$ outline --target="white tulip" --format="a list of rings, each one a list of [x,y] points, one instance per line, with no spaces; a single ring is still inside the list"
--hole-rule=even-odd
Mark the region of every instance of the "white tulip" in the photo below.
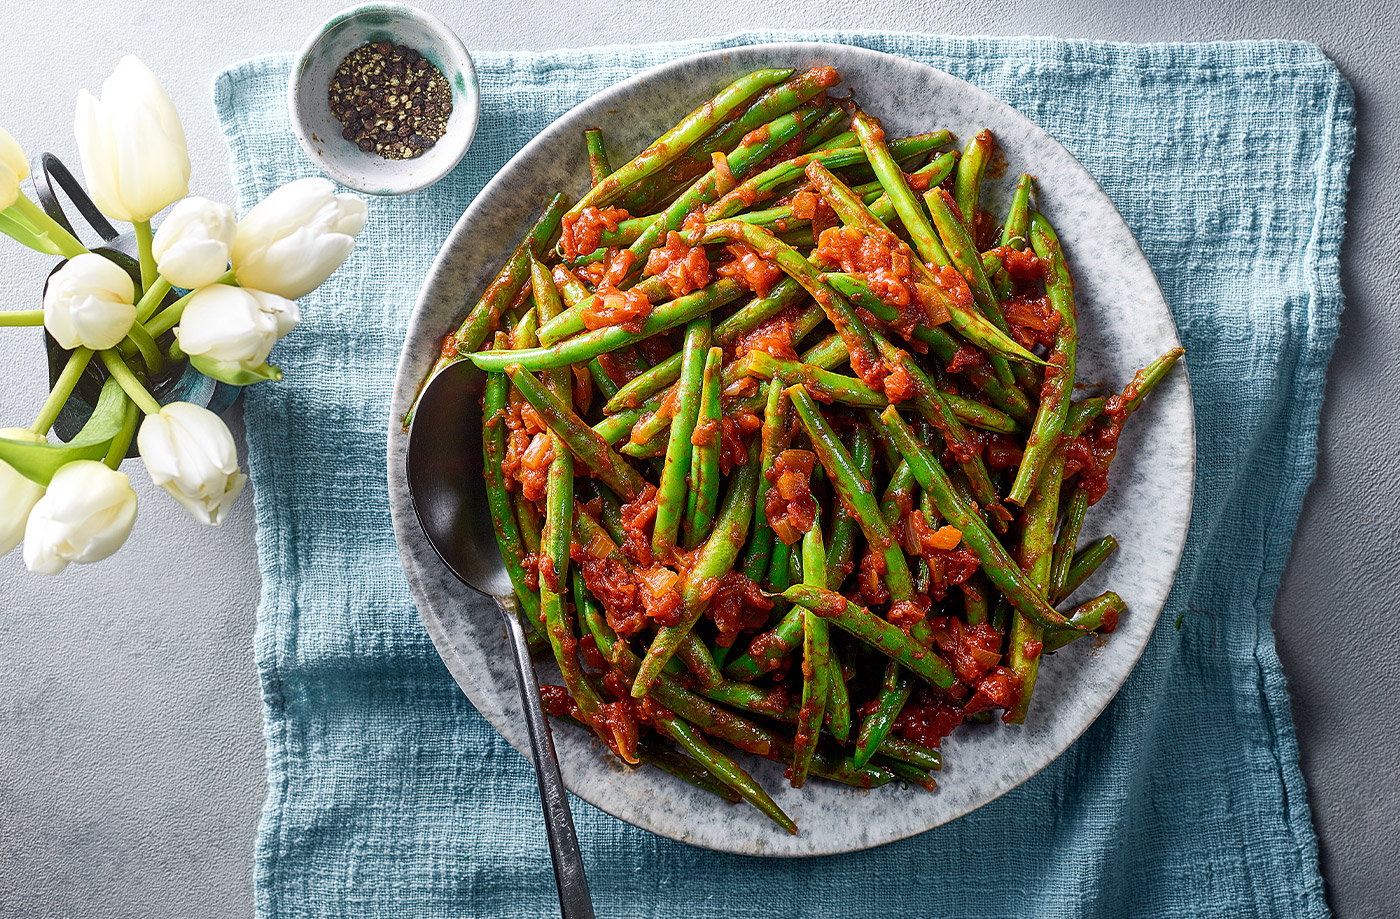
[[[20,194],[20,184],[29,174],[29,165],[22,148],[9,132],[0,127],[0,210],[4,210],[14,204]]]
[[[240,370],[255,370],[262,366],[276,341],[294,328],[299,323],[299,310],[295,303],[277,295],[251,289],[217,284],[197,290],[187,302],[176,334],[182,350],[189,355]]]
[[[133,280],[123,269],[102,256],[92,253],[84,253],[71,259],[49,278],[43,301],[45,327],[62,347],[70,350],[80,346],[98,350],[114,347],[127,335],[136,317]]]
[[[72,563],[92,563],[107,558],[118,550],[130,534],[137,513],[137,497],[127,476],[97,461],[79,460],[65,464],[54,474],[46,491],[30,513],[24,535],[24,559],[29,571],[56,575]]]
[[[100,210],[111,218],[134,223],[149,221],[160,210],[187,195],[190,166],[183,126],[168,94],[148,67],[134,56],[124,57],[103,85],[100,101],[85,90],[78,95],[75,132],[83,169],[90,194]]]
[[[214,283],[227,271],[237,223],[234,211],[227,205],[198,197],[189,197],[179,202],[163,220],[154,236],[153,251],[159,273],[175,286],[193,290]]]
[[[240,221],[231,257],[240,284],[294,299],[309,293],[325,281],[348,256],[367,216],[364,200],[350,194],[335,194],[332,183],[319,177],[294,181],[277,189],[255,207]]]
[[[21,541],[29,514],[44,493],[44,487],[22,475],[6,462],[0,460],[0,556],[14,549]],[[29,429],[9,428],[0,430],[0,438],[5,438],[40,443],[46,440]]]
[[[155,484],[164,489],[201,522],[207,525],[219,525],[247,482],[238,467],[235,443],[231,433],[223,421],[212,411],[190,403],[176,402],[164,406],[159,414],[147,416],[138,432],[137,441],[141,457]]]

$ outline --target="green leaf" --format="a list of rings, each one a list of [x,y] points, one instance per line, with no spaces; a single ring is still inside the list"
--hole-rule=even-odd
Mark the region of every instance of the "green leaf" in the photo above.
[[[109,378],[104,385],[94,411],[82,429],[68,443],[37,443],[16,439],[0,438],[0,458],[26,477],[40,484],[47,486],[55,472],[64,464],[80,459],[101,460],[105,458],[113,438],[121,431],[125,417],[127,397],[115,380]]]
[[[198,355],[189,357],[190,362],[194,368],[204,375],[231,385],[244,386],[267,381],[280,381],[282,377],[281,369],[266,363],[257,368],[247,369],[236,362],[215,361]]]

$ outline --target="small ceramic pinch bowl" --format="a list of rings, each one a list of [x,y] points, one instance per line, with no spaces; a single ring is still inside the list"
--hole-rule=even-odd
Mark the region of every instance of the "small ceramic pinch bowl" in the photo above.
[[[295,61],[289,83],[289,105],[292,126],[305,152],[327,176],[350,188],[375,195],[397,195],[420,190],[439,180],[458,164],[471,144],[478,123],[479,89],[474,63],[458,37],[438,19],[410,6],[394,3],[370,3],[348,8],[333,16],[307,39]],[[328,98],[331,81],[345,56],[362,45],[384,41],[414,49],[439,70],[447,80],[452,93],[452,111],[443,136],[420,156],[410,159],[389,159],[363,150],[342,136],[343,126],[331,110]]]

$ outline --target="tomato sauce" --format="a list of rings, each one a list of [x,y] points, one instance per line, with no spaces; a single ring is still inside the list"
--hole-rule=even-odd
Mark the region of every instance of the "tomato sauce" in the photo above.
[[[776,535],[787,545],[794,545],[813,524],[820,510],[811,492],[811,477],[816,461],[816,455],[810,451],[789,449],[777,455],[772,468],[763,471],[770,484],[765,500],[765,514]]]
[[[590,206],[575,214],[566,214],[562,219],[561,250],[566,258],[571,259],[593,252],[599,247],[604,230],[615,232],[620,222],[631,217],[626,209],[610,207],[599,208]]]
[[[666,286],[672,297],[679,297],[704,287],[711,281],[711,268],[705,248],[701,246],[689,246],[684,242],[680,233],[671,230],[666,236],[664,245],[650,251],[644,273],[648,276],[658,277]]]

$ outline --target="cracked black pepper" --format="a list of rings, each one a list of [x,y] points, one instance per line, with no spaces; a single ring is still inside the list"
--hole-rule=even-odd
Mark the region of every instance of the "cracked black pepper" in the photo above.
[[[364,44],[350,52],[341,62],[331,82],[328,95],[331,110],[343,127],[342,136],[363,151],[389,159],[410,159],[420,156],[443,136],[452,110],[452,96],[449,83],[440,70],[414,49],[386,41]]]

